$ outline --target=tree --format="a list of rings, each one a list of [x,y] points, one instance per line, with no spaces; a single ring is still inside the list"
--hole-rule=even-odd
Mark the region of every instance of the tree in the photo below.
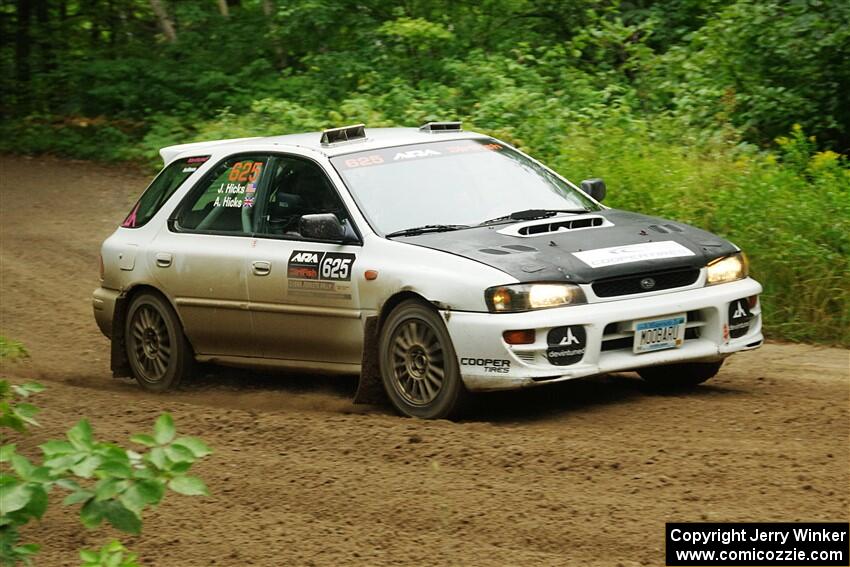
[[[30,31],[31,5],[30,0],[17,0],[16,22],[15,49],[16,71],[16,77],[19,82],[25,84],[29,82],[30,78]]]
[[[151,7],[157,18],[160,27],[167,40],[171,43],[175,43],[177,40],[177,36],[173,22],[168,14],[167,10],[162,0],[149,0]]]

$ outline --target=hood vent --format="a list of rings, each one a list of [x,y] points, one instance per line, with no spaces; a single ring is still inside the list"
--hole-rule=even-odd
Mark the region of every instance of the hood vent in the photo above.
[[[505,245],[498,248],[487,248],[478,250],[483,253],[495,255],[503,255],[538,251],[538,249],[533,247],[518,244],[516,245]]]
[[[647,227],[656,232],[664,234],[668,234],[672,231],[681,233],[684,230],[680,227],[671,223],[668,223],[663,225],[650,225]]]
[[[611,222],[600,216],[585,215],[581,216],[562,216],[526,222],[512,225],[498,232],[507,235],[523,237],[531,237],[556,233],[577,230],[613,226]]]

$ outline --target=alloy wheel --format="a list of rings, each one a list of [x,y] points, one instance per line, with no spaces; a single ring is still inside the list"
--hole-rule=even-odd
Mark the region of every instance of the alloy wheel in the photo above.
[[[142,305],[134,312],[130,327],[130,352],[134,355],[143,379],[149,382],[157,382],[163,379],[167,371],[171,357],[172,343],[165,320],[161,313],[151,305]]]
[[[443,348],[437,335],[425,321],[413,319],[404,322],[395,329],[392,338],[392,362],[393,384],[397,392],[407,403],[417,406],[427,405],[436,399],[442,389],[445,376],[445,364]]]

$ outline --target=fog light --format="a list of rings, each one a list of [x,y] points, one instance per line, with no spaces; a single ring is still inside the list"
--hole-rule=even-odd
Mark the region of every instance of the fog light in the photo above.
[[[525,330],[512,330],[503,332],[503,337],[506,343],[514,345],[531,344],[535,342],[535,330],[531,329]]]
[[[758,295],[752,295],[754,296],[749,296],[747,299],[749,308],[751,309],[755,308],[758,304]]]

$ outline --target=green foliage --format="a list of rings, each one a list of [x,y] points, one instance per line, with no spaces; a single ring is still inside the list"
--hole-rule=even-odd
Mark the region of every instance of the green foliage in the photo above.
[[[438,104],[418,108],[417,122],[433,109],[442,115],[472,116],[483,100],[502,94],[506,85],[532,102],[542,98],[555,107],[586,116],[620,111],[639,119],[674,119],[679,129],[697,129],[711,133],[732,131],[747,141],[768,145],[799,122],[824,148],[850,149],[850,112],[842,97],[850,88],[850,4],[842,0],[787,2],[780,0],[673,0],[601,3],[588,0],[489,0],[477,3],[441,1],[396,3],[379,0],[244,0],[232,3],[227,17],[219,12],[214,2],[195,0],[165,3],[178,35],[174,43],[165,38],[148,1],[121,0],[105,5],[44,0],[45,9],[22,30],[13,7],[5,8],[0,30],[16,38],[0,47],[0,88],[11,94],[0,107],[4,115],[17,117],[0,128],[4,135],[0,147],[22,151],[55,151],[83,157],[119,159],[162,121],[175,120],[188,131],[226,111],[238,118],[253,112],[256,100],[287,101],[327,120],[348,101],[411,95],[420,101],[435,98]],[[384,117],[395,122],[410,122],[397,105]],[[532,104],[528,112],[543,112]],[[250,124],[254,132],[264,124]]]
[[[25,432],[28,426],[39,425],[34,416],[38,411],[37,406],[21,401],[26,399],[32,394],[39,393],[45,389],[38,383],[27,383],[19,385],[14,385],[5,380],[0,380],[0,427],[7,427],[19,432]]]
[[[15,360],[29,357],[29,353],[22,343],[8,338],[4,336],[0,335],[0,360]]]
[[[140,451],[123,448],[117,445],[96,440],[89,422],[83,419],[67,431],[66,440],[51,440],[40,445],[44,460],[38,465],[17,452],[15,443],[0,447],[0,463],[7,463],[12,470],[0,472],[0,565],[26,563],[37,550],[37,545],[19,545],[20,529],[32,520],[42,518],[48,504],[48,494],[56,487],[67,492],[62,504],[80,507],[80,522],[87,528],[95,528],[105,521],[124,533],[139,534],[142,528],[142,514],[148,508],[159,504],[169,490],[186,496],[209,495],[203,480],[187,474],[196,461],[209,455],[212,451],[200,440],[193,437],[178,437],[171,415],[163,414],[156,419],[152,434],[135,434],[130,441],[144,448]],[[96,552],[82,552],[82,558],[87,565],[135,565],[135,555],[124,556],[125,549],[115,542]],[[0,381],[0,392],[13,391],[24,396],[43,389],[37,385],[11,386],[5,381]],[[18,430],[16,422],[2,423]]]
[[[97,551],[84,550],[80,551],[80,557],[82,562],[81,567],[140,567],[137,555],[129,552],[119,541],[112,541]]]
[[[60,487],[70,491],[64,502],[68,504],[81,504],[80,517],[85,527],[94,528],[105,520],[119,530],[135,534],[141,532],[141,517],[145,507],[158,505],[168,488],[181,494],[206,495],[207,491],[202,481],[186,474],[194,462],[210,453],[205,444],[197,439],[189,437],[175,438],[175,429],[171,416],[164,414],[156,420],[153,435],[139,434],[131,437],[131,442],[147,447],[148,451],[141,453],[94,440],[91,426],[83,419],[67,432],[67,441],[50,441],[40,446],[45,458],[44,463],[53,478],[66,479]],[[184,488],[188,484],[196,489],[190,492]]]
[[[850,109],[845,94],[850,86],[850,70],[846,64],[850,51],[850,4],[842,0],[828,0],[813,2],[788,2],[777,0],[737,0],[711,16],[705,25],[689,37],[690,41],[672,49],[662,58],[661,67],[668,80],[660,77],[657,85],[672,95],[672,105],[694,123],[704,127],[727,122],[735,126],[745,138],[764,144],[787,132],[795,121],[831,147],[850,148]]]

